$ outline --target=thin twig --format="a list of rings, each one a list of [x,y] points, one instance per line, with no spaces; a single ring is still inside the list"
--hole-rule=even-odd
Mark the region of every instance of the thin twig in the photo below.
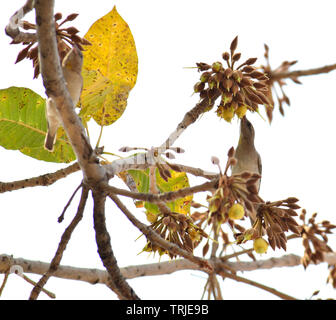
[[[52,292],[44,288],[41,288],[42,293],[43,292],[51,298],[54,299],[56,298],[56,295]],[[37,283],[25,275],[23,274],[20,276],[27,282],[34,286],[38,285],[37,284]]]
[[[146,201],[155,203],[165,201],[172,201],[177,199],[182,198],[195,193],[208,191],[215,188],[218,183],[218,179],[213,179],[213,180],[206,182],[202,184],[191,187],[183,188],[178,190],[160,194],[146,193],[142,193],[134,192],[108,185],[103,185],[102,188],[108,195],[112,194],[116,194],[129,197],[134,199]]]
[[[0,298],[1,296],[3,291],[8,279],[9,275],[9,268],[5,273],[5,274],[2,284],[0,288]]]
[[[60,223],[64,220],[64,216],[67,209],[70,205],[74,197],[78,191],[83,185],[82,181],[81,183],[75,190],[68,201],[63,210],[61,214],[58,218],[58,222]]]
[[[231,254],[220,257],[218,258],[223,262],[228,260],[234,257],[237,257],[244,254],[248,253],[253,252],[254,249],[252,248],[248,249],[245,249],[241,251],[236,252]]]
[[[38,282],[34,287],[30,295],[29,300],[36,300],[41,290],[45,285],[48,280],[55,272],[59,266],[64,252],[74,230],[82,218],[88,196],[88,191],[89,191],[87,187],[83,186],[82,189],[82,193],[80,201],[78,207],[77,212],[75,216],[69,225],[65,230],[62,236],[56,252],[54,257],[51,262],[48,270]]]
[[[336,69],[336,64],[331,64],[333,65],[328,65],[321,67],[304,70],[291,71],[281,72],[276,72],[271,74],[270,77],[271,80],[278,80],[288,78],[295,78],[303,76],[317,75],[318,74],[327,73]]]
[[[297,299],[293,297],[279,291],[275,289],[259,283],[252,280],[241,277],[222,270],[219,273],[221,276],[232,279],[236,281],[248,284],[256,287],[271,293],[285,300],[297,300]]]

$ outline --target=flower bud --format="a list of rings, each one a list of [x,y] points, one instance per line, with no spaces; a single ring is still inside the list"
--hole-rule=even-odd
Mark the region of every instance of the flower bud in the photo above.
[[[223,67],[221,62],[214,62],[212,65],[212,70],[215,72],[219,72]]]

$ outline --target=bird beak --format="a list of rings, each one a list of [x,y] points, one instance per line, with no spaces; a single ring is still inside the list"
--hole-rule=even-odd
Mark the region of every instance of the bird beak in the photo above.
[[[245,115],[241,120],[240,127],[241,131],[243,127],[246,127],[246,122],[247,120]]]

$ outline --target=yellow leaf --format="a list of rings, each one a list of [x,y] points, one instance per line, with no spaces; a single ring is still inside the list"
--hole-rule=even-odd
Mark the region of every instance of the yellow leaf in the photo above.
[[[122,18],[114,7],[110,12],[95,22],[90,28],[85,37],[93,45],[85,47],[88,48],[84,52],[83,73],[82,71],[84,81],[81,99],[81,115],[87,122],[92,116],[99,125],[109,125],[116,121],[122,114],[126,108],[128,95],[130,91],[134,86],[136,82],[138,70],[138,59],[134,40],[128,25]]]

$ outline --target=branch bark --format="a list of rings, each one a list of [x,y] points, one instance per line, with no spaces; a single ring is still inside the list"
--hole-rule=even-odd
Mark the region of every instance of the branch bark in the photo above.
[[[53,98],[62,120],[62,124],[70,141],[77,158],[79,165],[83,172],[84,177],[84,181],[90,185],[94,185],[99,181],[105,179],[105,172],[100,165],[85,133],[85,130],[79,118],[74,109],[74,106],[69,93],[66,87],[62,71],[60,64],[60,60],[57,47],[54,16],[53,12],[54,4],[54,0],[35,0],[37,34],[41,72],[45,89],[48,96]]]
[[[304,70],[300,70],[284,72],[276,72],[271,74],[271,80],[278,80],[288,78],[295,78],[303,76],[316,75],[318,74],[327,73],[331,71],[336,70],[336,64],[331,64],[333,65],[328,65],[321,67]]]
[[[208,191],[212,189],[215,189],[218,184],[218,179],[213,179],[213,180],[206,182],[202,184],[191,187],[184,188],[178,190],[160,194],[146,193],[142,193],[134,192],[108,185],[103,185],[103,190],[109,195],[117,194],[139,200],[156,203],[164,201],[172,201],[196,193],[201,192]]]
[[[127,279],[131,279],[148,276],[165,275],[184,270],[198,270],[202,271],[198,265],[186,259],[177,259],[171,261],[132,266],[128,266],[120,269],[123,276]],[[272,258],[264,260],[244,262],[228,262],[224,263],[218,259],[215,264],[217,270],[227,270],[227,267],[237,272],[242,271],[250,271],[283,267],[292,267],[301,265],[301,257],[293,254],[289,254],[278,258]],[[64,279],[83,281],[92,284],[108,284],[109,275],[105,270],[88,268],[84,268],[60,265],[52,276]],[[23,272],[42,275],[49,269],[50,264],[45,262],[30,260],[22,258],[16,258],[2,253],[0,256],[0,273],[5,274],[12,265],[18,265],[23,268]],[[324,254],[324,263],[332,264],[336,264],[336,253]]]
[[[20,25],[21,19],[29,12],[33,9],[34,0],[27,0],[25,4],[17,11],[16,11],[10,19],[8,24],[5,29],[6,34],[10,37],[12,38],[12,43],[30,42],[34,42],[38,39],[37,38],[35,33],[24,32],[20,31],[19,27]]]
[[[140,300],[139,298],[133,290],[128,284],[125,280],[121,273],[112,249],[110,238],[109,234],[106,228],[105,219],[105,205],[106,195],[100,192],[93,191],[94,205],[94,226],[96,233],[96,240],[98,248],[98,252],[103,263],[111,278],[112,282],[112,287],[120,299]]]
[[[97,156],[93,150],[85,133],[84,127],[74,109],[74,106],[69,93],[66,87],[60,63],[56,40],[55,24],[53,11],[54,5],[54,0],[35,0],[36,21],[39,57],[43,82],[47,95],[54,100],[58,112],[62,121],[62,125],[66,132],[77,158],[80,167],[84,176],[84,183],[92,190],[94,201],[94,225],[96,233],[96,238],[99,254],[110,276],[110,285],[120,298],[125,299],[139,299],[132,289],[122,277],[111,247],[110,238],[105,225],[105,200],[106,196],[101,192],[96,190],[98,185],[102,181],[107,181],[105,169],[100,165]]]
[[[4,193],[10,191],[12,191],[29,187],[42,186],[48,186],[63,178],[64,178],[71,174],[80,170],[78,163],[77,162],[67,167],[56,171],[56,172],[44,174],[39,176],[16,181],[8,182],[0,182],[0,193]]]

